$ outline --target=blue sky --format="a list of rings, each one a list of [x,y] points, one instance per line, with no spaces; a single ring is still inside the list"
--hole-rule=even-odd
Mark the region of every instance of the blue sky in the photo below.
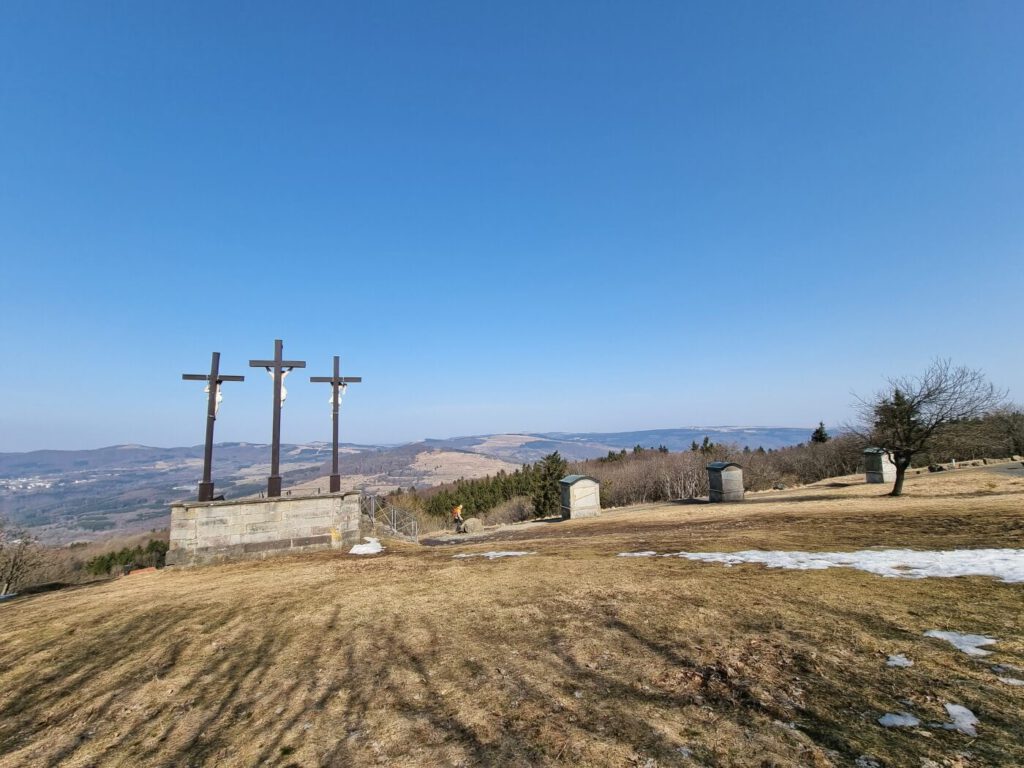
[[[0,450],[95,447],[114,443],[195,444],[203,437],[203,385],[179,380],[181,372],[204,372],[213,349],[222,352],[223,371],[249,377],[226,388],[217,440],[269,441],[271,382],[247,360],[271,356],[274,338],[310,367],[291,378],[282,434],[286,441],[330,439],[328,389],[304,377],[328,374],[332,354],[366,382],[351,389],[343,408],[343,439],[377,443],[498,431],[617,430],[712,424],[806,425],[850,419],[851,391],[869,395],[887,375],[916,374],[938,355],[982,370],[1020,402],[1024,397],[1019,335],[1024,283],[1024,5],[1017,2],[704,3],[405,3],[11,2],[0,5],[0,343]]]

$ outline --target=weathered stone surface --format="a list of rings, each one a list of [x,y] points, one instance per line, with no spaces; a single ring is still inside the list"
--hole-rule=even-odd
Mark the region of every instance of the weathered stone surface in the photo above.
[[[722,502],[744,501],[744,487],[742,469],[740,465],[733,462],[713,462],[707,465],[709,484],[709,501],[713,503]]]
[[[580,475],[569,475],[560,480],[561,515],[563,519],[577,519],[598,517],[600,513],[600,486],[598,481],[592,477]]]
[[[168,565],[191,565],[256,557],[261,558],[284,552],[346,546],[359,542],[360,508],[358,492],[299,497],[212,502],[185,502],[173,505],[169,548],[167,559]]]
[[[481,520],[475,517],[468,517],[463,524],[463,529],[465,533],[477,533],[483,530],[483,524]]]
[[[887,455],[882,449],[870,448],[864,451],[865,473],[865,483],[890,483],[895,481],[896,473],[896,468]]]

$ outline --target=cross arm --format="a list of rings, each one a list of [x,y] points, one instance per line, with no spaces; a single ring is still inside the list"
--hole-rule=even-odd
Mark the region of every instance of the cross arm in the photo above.
[[[306,368],[306,361],[270,360],[250,360],[249,365],[252,367],[265,367],[274,368],[278,366],[290,368]]]
[[[207,374],[182,374],[182,380],[201,381],[209,381],[211,377]],[[230,375],[218,375],[217,379],[221,382],[228,381],[244,381],[244,376]]]
[[[336,379],[333,377],[315,376],[317,377],[310,377],[310,382],[323,383],[357,383],[362,381],[362,377],[339,377]]]

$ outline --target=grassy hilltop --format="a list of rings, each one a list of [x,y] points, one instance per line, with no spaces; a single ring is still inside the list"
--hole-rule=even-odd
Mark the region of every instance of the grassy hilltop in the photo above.
[[[786,571],[746,565],[729,568],[673,558],[619,558],[617,553],[775,549],[846,550],[876,546],[934,549],[1024,546],[1024,476],[981,469],[910,477],[903,499],[884,497],[888,488],[840,478],[797,490],[751,494],[743,505],[658,504],[612,511],[595,520],[511,526],[451,545],[421,546],[389,542],[384,555],[371,558],[325,553],[182,571],[170,570],[0,603],[0,766],[361,765],[418,766],[853,766],[856,762],[899,767],[1024,765],[1024,689],[999,682],[992,664],[1024,665],[1024,586],[985,577],[890,579],[855,570]],[[946,720],[945,701],[969,707],[980,719],[977,738],[938,728],[881,728],[876,721],[883,713],[913,711],[924,722]],[[931,628],[997,637],[990,657],[975,660],[942,641],[922,637]],[[493,560],[452,556],[494,550],[531,551],[529,556]],[[911,669],[887,668],[886,655],[901,653],[914,660]]]

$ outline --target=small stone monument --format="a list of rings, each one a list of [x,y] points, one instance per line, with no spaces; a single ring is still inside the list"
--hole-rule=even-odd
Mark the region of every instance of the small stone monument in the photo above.
[[[708,464],[707,468],[709,480],[709,502],[731,502],[744,500],[744,490],[742,468],[738,463],[718,461]]]
[[[560,480],[561,502],[562,519],[592,518],[600,515],[600,489],[599,482],[592,477],[581,475],[568,475]]]
[[[889,458],[888,454],[883,448],[870,447],[864,450],[865,476],[866,483],[890,483],[895,481],[896,475],[896,468]]]

